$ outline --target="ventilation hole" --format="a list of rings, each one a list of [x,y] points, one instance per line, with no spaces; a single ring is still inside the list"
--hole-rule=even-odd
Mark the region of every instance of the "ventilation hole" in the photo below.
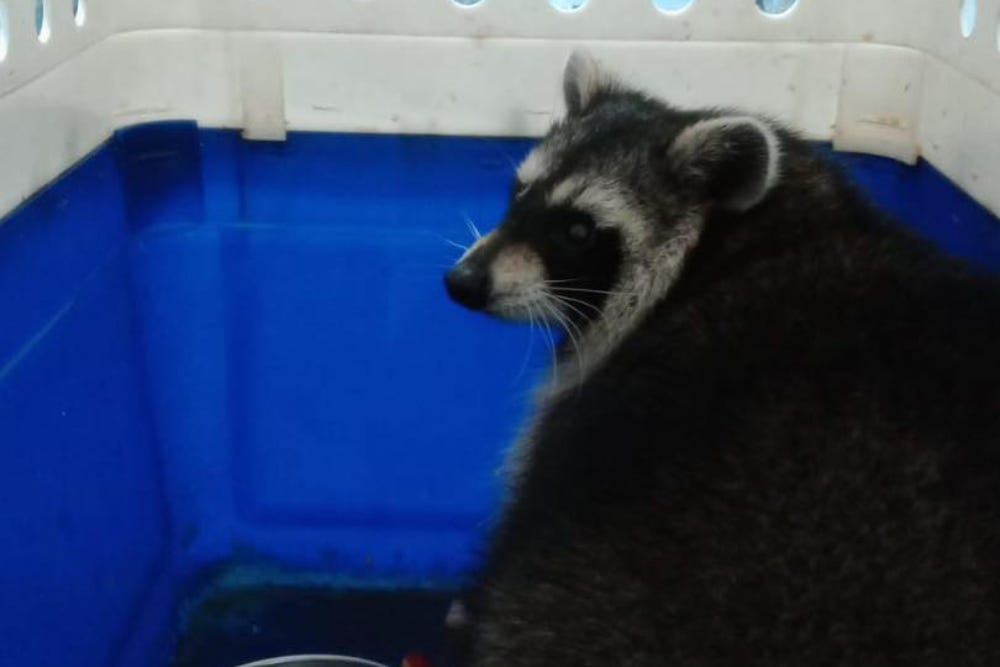
[[[757,7],[764,13],[771,16],[780,16],[792,11],[798,3],[798,0],[756,0]]]
[[[662,12],[670,14],[676,14],[681,13],[688,9],[693,3],[694,0],[653,0],[654,7]]]
[[[977,0],[963,0],[960,15],[960,24],[962,35],[967,38],[971,36],[975,29],[977,16]]]
[[[8,28],[9,25],[6,4],[0,3],[0,63],[6,59],[8,52],[9,37]]]
[[[551,5],[558,10],[565,12],[569,12],[576,11],[585,6],[588,0],[549,0]]]
[[[35,23],[37,35],[40,42],[47,43],[51,36],[51,30],[48,7],[48,0],[36,0],[35,11]]]
[[[86,0],[73,0],[73,11],[74,21],[77,26],[81,27],[85,24],[87,17],[87,7]]]
[[[452,0],[456,4],[465,7],[471,7],[482,3],[485,0]]]

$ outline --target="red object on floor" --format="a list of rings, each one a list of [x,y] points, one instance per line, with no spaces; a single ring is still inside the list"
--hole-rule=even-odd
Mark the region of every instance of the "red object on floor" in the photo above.
[[[413,653],[406,656],[403,661],[402,667],[431,667],[430,660],[421,654],[417,653]]]

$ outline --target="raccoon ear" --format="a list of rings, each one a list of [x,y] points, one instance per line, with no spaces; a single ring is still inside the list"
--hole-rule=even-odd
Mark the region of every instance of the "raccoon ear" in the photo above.
[[[570,56],[564,70],[563,85],[566,108],[570,115],[580,114],[586,110],[599,92],[607,88],[610,81],[598,62],[588,53],[576,49]]]
[[[667,167],[683,188],[695,190],[708,201],[730,210],[745,211],[759,204],[779,180],[781,165],[780,141],[774,129],[759,119],[747,116],[732,116],[702,120],[686,128],[674,139],[667,152]]]

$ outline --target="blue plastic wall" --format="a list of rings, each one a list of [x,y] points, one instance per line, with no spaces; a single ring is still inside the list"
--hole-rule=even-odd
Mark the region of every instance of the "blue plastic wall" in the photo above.
[[[0,665],[101,667],[163,664],[177,607],[204,574],[228,563],[273,564],[328,573],[333,581],[354,585],[447,585],[468,566],[502,488],[494,472],[528,405],[531,384],[547,363],[543,337],[461,311],[444,298],[440,275],[472,239],[466,220],[488,229],[502,216],[513,166],[530,145],[521,140],[295,134],[281,144],[247,143],[231,132],[202,130],[177,122],[127,130],[0,225],[0,536]],[[871,157],[838,156],[875,197],[918,230],[983,266],[1000,269],[1000,227],[995,219],[924,164],[914,168]]]
[[[472,242],[464,219],[497,220],[504,199],[510,152],[523,150],[520,144],[385,137],[294,136],[284,144],[248,144],[229,133],[195,133],[170,134],[128,133],[118,140],[127,155],[154,155],[152,160],[135,159],[126,180],[141,187],[132,262],[147,357],[155,427],[161,443],[177,541],[173,546],[190,568],[237,554],[332,570],[356,579],[425,582],[452,578],[464,564],[473,534],[496,500],[498,451],[514,434],[531,366],[526,331],[462,313],[442,296],[441,274],[461,251],[444,241]]]
[[[128,235],[118,168],[111,151],[105,149],[26,206],[0,227],[0,537],[0,665],[111,665],[166,565],[169,546],[168,516],[161,486],[162,467],[146,401],[143,354],[129,278]]]

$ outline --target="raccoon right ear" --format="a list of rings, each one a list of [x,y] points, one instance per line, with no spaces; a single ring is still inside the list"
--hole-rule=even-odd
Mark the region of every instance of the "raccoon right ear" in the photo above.
[[[576,49],[571,55],[564,69],[563,86],[566,107],[569,115],[576,115],[586,111],[598,94],[609,86],[610,80],[596,60],[588,53]]]
[[[679,186],[695,193],[709,202],[730,210],[745,211],[759,204],[779,180],[781,165],[780,140],[773,128],[760,119],[750,116],[723,116],[699,121],[681,131],[667,150],[667,168]]]

